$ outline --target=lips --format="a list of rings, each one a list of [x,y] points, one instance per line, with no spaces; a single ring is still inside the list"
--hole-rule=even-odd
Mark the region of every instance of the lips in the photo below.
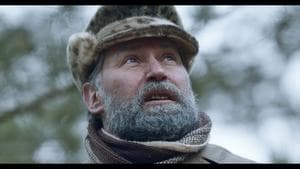
[[[172,92],[168,90],[153,90],[151,91],[146,93],[144,99],[144,105],[154,105],[168,103],[176,101],[176,95]]]

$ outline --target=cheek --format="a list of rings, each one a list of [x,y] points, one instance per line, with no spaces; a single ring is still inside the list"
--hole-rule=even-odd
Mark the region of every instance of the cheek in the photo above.
[[[169,75],[170,80],[180,89],[183,90],[187,90],[191,87],[189,87],[190,83],[189,81],[190,79],[189,80],[189,75],[185,69],[180,69],[176,71]]]
[[[137,90],[138,92],[139,83],[141,80],[141,75],[138,74],[140,73],[124,72],[117,71],[113,71],[107,74],[103,73],[103,86],[108,93],[113,94],[117,94],[117,95],[126,99],[132,98],[136,93]]]

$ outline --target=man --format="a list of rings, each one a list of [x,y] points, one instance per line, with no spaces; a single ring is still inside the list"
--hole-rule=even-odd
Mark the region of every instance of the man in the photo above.
[[[88,135],[85,144],[91,162],[102,163],[248,163],[252,161],[239,157],[216,145],[207,144],[211,126],[210,118],[204,113],[198,111],[190,83],[189,74],[194,58],[198,52],[198,42],[194,37],[185,31],[174,7],[170,6],[106,6],[99,8],[87,27],[85,32],[75,34],[70,37],[67,49],[67,57],[69,66],[76,84],[88,109],[89,115]]]

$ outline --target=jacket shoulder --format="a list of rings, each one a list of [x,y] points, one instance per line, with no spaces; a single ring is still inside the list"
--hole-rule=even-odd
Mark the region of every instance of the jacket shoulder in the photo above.
[[[200,153],[202,157],[203,158],[212,163],[255,163],[254,161],[241,157],[232,153],[226,149],[220,146],[212,144],[208,144]]]
[[[192,155],[184,161],[182,162],[185,163],[200,163],[205,164],[209,163],[213,164],[231,163],[244,163],[251,164],[249,163],[254,163],[256,162],[239,156],[232,153],[226,149],[220,146],[212,144],[208,144],[199,152]]]

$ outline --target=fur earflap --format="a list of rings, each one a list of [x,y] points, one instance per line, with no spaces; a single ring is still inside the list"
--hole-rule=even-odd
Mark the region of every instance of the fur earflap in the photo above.
[[[93,57],[97,45],[97,41],[96,36],[87,32],[81,32],[79,33],[73,34],[69,39],[68,45],[67,48],[67,58],[68,64],[76,81],[76,85],[80,90],[81,84],[85,79],[84,80],[85,75],[84,73],[89,69],[88,67],[91,63],[95,61],[96,57]]]

